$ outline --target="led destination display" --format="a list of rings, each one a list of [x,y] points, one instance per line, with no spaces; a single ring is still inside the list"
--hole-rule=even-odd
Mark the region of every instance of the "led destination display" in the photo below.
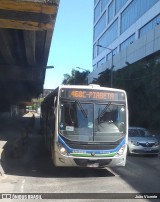
[[[95,100],[95,99],[100,100],[112,100],[110,101],[117,100],[125,100],[125,96],[124,93],[116,92],[107,91],[101,90],[97,90],[81,89],[67,89],[63,88],[65,89],[61,89],[61,97],[64,98],[80,99]]]

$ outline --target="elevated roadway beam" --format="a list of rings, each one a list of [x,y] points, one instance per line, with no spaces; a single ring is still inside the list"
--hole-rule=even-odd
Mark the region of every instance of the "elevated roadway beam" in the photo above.
[[[43,92],[43,87],[45,76],[45,68],[47,65],[48,57],[54,28],[59,4],[59,0],[0,0],[0,68],[0,89],[3,95],[0,99],[0,106],[7,106],[7,103],[11,104],[17,102],[17,103],[30,100],[38,95]]]

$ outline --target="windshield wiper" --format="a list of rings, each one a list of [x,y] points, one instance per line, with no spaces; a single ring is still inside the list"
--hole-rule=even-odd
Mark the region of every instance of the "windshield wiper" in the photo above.
[[[111,104],[111,103],[110,101],[102,111],[99,117],[101,118],[105,113]]]
[[[82,105],[78,100],[74,101],[77,103],[79,107],[85,118],[89,117],[87,115],[87,114]]]

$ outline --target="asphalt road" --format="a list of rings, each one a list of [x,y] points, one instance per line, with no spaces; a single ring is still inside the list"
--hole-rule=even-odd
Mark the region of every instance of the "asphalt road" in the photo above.
[[[122,167],[111,169],[75,168],[56,168],[52,166],[51,158],[47,153],[44,147],[44,142],[41,134],[37,131],[32,134],[29,137],[23,148],[19,157],[13,157],[8,154],[5,158],[5,163],[2,164],[5,172],[4,176],[0,177],[0,193],[17,193],[21,194],[30,193],[61,193],[56,196],[62,198],[58,201],[73,201],[77,198],[76,202],[79,201],[106,201],[107,199],[98,200],[101,198],[106,197],[115,198],[122,198],[126,197],[125,201],[132,201],[132,195],[120,195],[116,193],[134,193],[134,196],[141,197],[141,193],[150,193],[150,197],[156,193],[160,193],[160,157],[148,156],[128,156],[127,159],[126,167]],[[136,199],[136,201],[157,201],[150,199]],[[78,195],[71,194],[67,195],[62,195],[65,193],[74,193]],[[51,200],[46,201],[56,201],[56,198]],[[52,199],[57,195],[51,195]],[[116,201],[112,199],[108,199],[108,201]],[[119,201],[124,201],[124,199],[120,199]],[[45,196],[50,198],[50,195]],[[88,197],[90,199],[83,199]],[[89,193],[86,195],[83,193]],[[67,199],[68,197],[73,199]]]

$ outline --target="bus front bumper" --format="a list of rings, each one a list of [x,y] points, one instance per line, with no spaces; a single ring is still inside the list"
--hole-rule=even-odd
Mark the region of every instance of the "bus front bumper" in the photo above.
[[[77,167],[75,166],[82,167],[110,167],[121,166],[125,166],[126,160],[126,155],[122,155],[118,157],[105,157],[101,158],[97,157],[92,157],[88,158],[84,157],[79,157],[69,156],[63,155],[58,152],[56,152],[54,161],[54,165],[57,166],[66,166]]]

